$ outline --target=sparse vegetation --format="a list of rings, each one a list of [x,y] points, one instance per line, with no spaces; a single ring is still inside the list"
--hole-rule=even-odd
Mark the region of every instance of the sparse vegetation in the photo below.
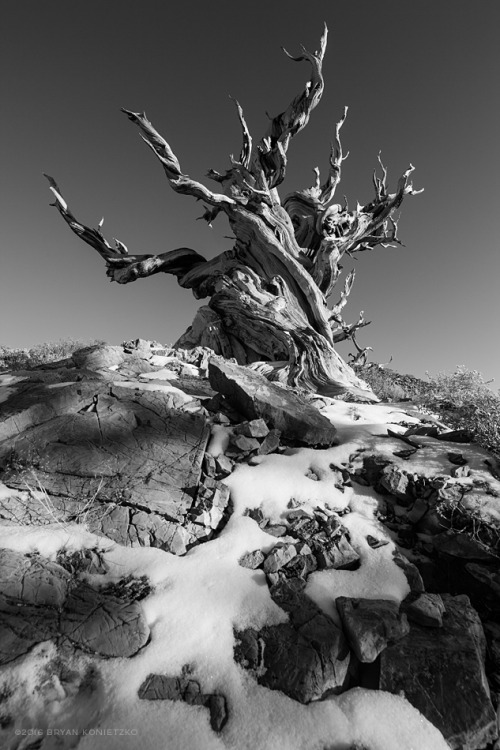
[[[445,422],[455,428],[469,430],[477,443],[500,458],[500,395],[489,388],[489,384],[478,371],[459,366],[453,373],[439,373],[429,380],[429,386],[427,392],[419,397],[419,402],[427,408],[437,411]]]
[[[33,369],[37,367],[69,358],[74,352],[81,348],[92,345],[106,343],[98,339],[87,341],[69,339],[52,342],[46,342],[38,344],[30,348],[21,349],[8,347],[0,345],[0,371],[7,370]]]
[[[438,414],[440,419],[451,427],[470,431],[477,443],[500,458],[500,395],[492,390],[479,372],[459,365],[453,373],[441,372],[425,381],[408,375],[401,375],[391,370],[372,363],[372,365],[358,369],[359,374],[367,381],[377,396],[384,401],[412,400],[417,404]]]

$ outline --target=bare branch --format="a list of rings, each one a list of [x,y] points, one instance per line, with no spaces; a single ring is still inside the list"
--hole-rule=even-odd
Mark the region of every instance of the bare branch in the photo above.
[[[347,299],[351,291],[355,278],[355,270],[353,269],[346,278],[344,285],[344,289],[342,293],[341,292],[341,297],[338,303],[332,307],[330,318],[338,318],[342,310],[345,306],[347,302]]]
[[[336,343],[349,339],[354,340],[354,335],[360,328],[365,327],[371,324],[371,321],[366,321],[364,318],[364,312],[361,310],[358,320],[354,324],[348,325],[344,322],[340,316],[332,316],[332,321],[337,324],[337,328],[332,329],[332,334],[333,342]]]
[[[344,156],[340,138],[340,131],[347,117],[348,107],[345,105],[343,116],[336,125],[335,130],[335,139],[331,146],[330,161],[330,169],[328,178],[321,187],[319,198],[320,202],[324,206],[331,202],[341,178],[341,168],[342,162],[348,158],[349,152]]]
[[[229,97],[234,101],[242,129],[243,139],[243,144],[239,160],[240,164],[246,168],[249,168],[251,159],[252,145],[252,139],[246,122],[244,117],[242,108],[237,99]]]
[[[69,208],[56,182],[52,177],[45,175],[49,182],[51,190],[55,197],[55,203],[51,204],[57,208],[72,231],[85,242],[96,250],[107,263],[107,274],[112,280],[122,284],[134,281],[138,278],[150,276],[162,272],[175,275],[180,279],[190,270],[206,262],[205,258],[195,251],[188,248],[181,248],[158,255],[129,255],[126,246],[119,240],[115,239],[116,247],[112,248],[99,229],[90,228],[78,221]],[[98,225],[102,226],[103,220]]]
[[[190,195],[220,209],[227,209],[235,203],[233,199],[225,195],[212,192],[202,184],[182,173],[179,162],[177,158],[166,141],[155,129],[149,121],[144,113],[135,113],[126,109],[122,109],[129,119],[137,125],[143,134],[143,139],[153,151],[161,163],[171,186],[177,192]]]
[[[326,47],[328,30],[325,24],[318,51],[311,53],[302,46],[302,54],[296,57],[291,56],[285,49],[285,54],[296,62],[305,61],[310,63],[312,70],[311,80],[307,83],[304,90],[294,98],[286,110],[273,118],[266,133],[259,144],[258,151],[263,170],[271,188],[275,187],[283,181],[286,167],[286,153],[291,139],[307,125],[311,113],[320,101],[323,92],[324,84],[322,73],[322,65]]]

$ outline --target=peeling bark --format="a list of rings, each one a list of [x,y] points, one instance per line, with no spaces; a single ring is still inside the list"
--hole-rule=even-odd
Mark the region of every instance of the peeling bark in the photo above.
[[[328,303],[339,277],[342,257],[383,245],[400,244],[394,214],[407,194],[416,194],[409,179],[414,167],[410,166],[401,177],[394,193],[388,191],[386,170],[379,156],[383,176],[373,175],[375,197],[369,204],[353,209],[333,202],[345,159],[339,134],[347,116],[347,107],[335,127],[327,178],[322,184],[319,169],[315,169],[315,185],[287,195],[282,204],[277,189],[285,177],[290,140],[305,127],[324,90],[322,66],[327,40],[326,25],[317,51],[311,52],[302,47],[301,55],[288,57],[297,62],[307,62],[311,68],[310,80],[282,113],[272,118],[266,132],[255,148],[239,102],[234,100],[242,132],[242,145],[238,160],[231,156],[231,167],[224,174],[211,169],[207,175],[220,186],[217,193],[183,173],[176,154],[143,113],[122,110],[139,129],[143,139],[161,163],[172,189],[202,201],[206,207],[202,218],[211,223],[219,213],[225,213],[235,238],[234,248],[209,261],[192,249],[180,248],[156,255],[134,255],[117,239],[113,247],[101,232],[102,220],[97,229],[88,228],[74,217],[54,180],[48,177],[58,210],[72,230],[104,258],[110,280],[123,284],[158,273],[172,274],[199,299],[209,298],[208,306],[202,307],[191,327],[177,342],[179,346],[205,345],[226,357],[235,357],[239,364],[251,364],[273,380],[328,395],[349,391],[372,397],[369,389],[335,351],[334,343],[351,338],[357,350],[356,361],[368,352],[356,343],[356,331],[369,324],[361,313],[356,323],[348,324],[341,317],[354,281],[354,272],[347,277],[339,301],[330,308]]]

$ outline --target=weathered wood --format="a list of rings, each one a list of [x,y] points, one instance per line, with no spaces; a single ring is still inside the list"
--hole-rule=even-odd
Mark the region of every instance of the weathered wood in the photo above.
[[[336,353],[334,343],[351,338],[360,357],[367,352],[356,343],[355,332],[368,324],[362,313],[354,324],[345,323],[341,314],[355,278],[353,273],[347,277],[339,301],[330,309],[328,303],[340,275],[343,254],[352,255],[379,245],[400,244],[393,215],[406,195],[416,193],[409,179],[414,167],[410,166],[401,177],[394,193],[387,191],[387,172],[379,157],[383,176],[374,175],[375,200],[353,210],[332,202],[340,179],[342,162],[348,157],[343,152],[339,134],[347,116],[347,107],[335,127],[327,179],[322,183],[318,168],[314,186],[287,195],[282,205],[277,189],[285,177],[289,143],[306,125],[324,90],[322,67],[328,33],[325,25],[318,52],[310,52],[303,47],[300,55],[290,59],[311,64],[311,79],[282,113],[272,118],[266,132],[255,148],[240,104],[234,100],[242,131],[242,147],[238,159],[231,157],[231,167],[223,174],[211,169],[207,175],[220,185],[217,193],[183,173],[174,151],[143,113],[124,110],[161,163],[171,188],[205,202],[204,217],[210,224],[220,212],[226,215],[235,238],[234,248],[209,261],[195,251],[185,247],[155,255],[131,255],[124,244],[116,239],[114,248],[103,236],[100,223],[97,229],[88,228],[74,217],[54,180],[48,177],[56,206],[70,228],[106,260],[108,276],[118,283],[125,284],[160,272],[174,274],[181,286],[191,289],[197,299],[209,298],[208,307],[202,309],[187,333],[178,341],[184,346],[206,345],[225,357],[235,357],[239,364],[261,362],[260,368],[270,379],[332,396],[347,390],[373,398],[370,389]]]

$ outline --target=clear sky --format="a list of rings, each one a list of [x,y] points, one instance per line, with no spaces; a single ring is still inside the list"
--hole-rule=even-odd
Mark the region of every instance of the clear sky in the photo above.
[[[283,193],[311,185],[315,165],[326,170],[332,130],[346,103],[350,111],[342,132],[344,148],[350,151],[339,190],[352,203],[369,201],[373,193],[371,178],[379,149],[388,168],[392,187],[411,161],[415,165],[414,186],[426,191],[404,201],[399,230],[406,247],[359,254],[356,281],[344,318],[355,320],[361,308],[373,324],[360,333],[359,342],[374,347],[373,359],[418,376],[463,365],[480,371],[500,388],[500,350],[498,342],[500,257],[498,247],[500,124],[499,80],[500,66],[500,3],[496,0],[217,0],[213,2],[169,0],[5,0],[2,6],[0,98],[1,104],[0,344],[22,347],[60,338],[102,338],[114,344],[137,336],[170,344],[187,328],[199,303],[170,276],[161,275],[125,286],[109,283],[101,257],[72,234],[53,207],[42,171],[55,177],[77,218],[94,227],[104,215],[103,231],[108,238],[119,237],[132,252],[147,253],[189,246],[210,257],[231,246],[228,223],[220,216],[212,229],[199,220],[203,206],[170,190],[160,166],[119,107],[144,111],[173,147],[184,171],[201,180],[209,168],[224,170],[230,153],[240,153],[240,129],[229,94],[239,98],[255,139],[266,129],[267,115],[282,111],[307,80],[309,66],[288,60],[279,47],[298,53],[300,42],[315,50],[325,21],[331,30],[324,67],[325,93],[307,128],[292,142]]]

